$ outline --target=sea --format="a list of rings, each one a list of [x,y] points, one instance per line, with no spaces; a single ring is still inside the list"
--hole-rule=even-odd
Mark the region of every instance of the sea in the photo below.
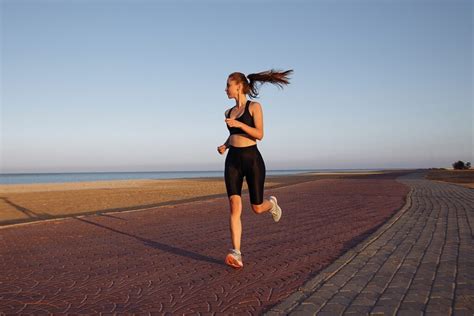
[[[49,183],[82,182],[110,180],[150,179],[173,179],[196,178],[224,178],[224,173],[223,169],[218,171],[162,171],[140,172],[86,172],[64,173],[4,173],[0,174],[0,184],[26,184]],[[341,172],[359,172],[376,171],[381,169],[299,169],[297,170],[267,170],[265,175],[287,175],[308,173]]]

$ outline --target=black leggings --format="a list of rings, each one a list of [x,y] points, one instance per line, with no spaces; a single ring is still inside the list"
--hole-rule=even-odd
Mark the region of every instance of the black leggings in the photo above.
[[[243,181],[243,177],[245,176],[249,190],[250,200],[252,204],[258,205],[263,203],[264,183],[266,170],[264,162],[256,144],[255,145],[244,147],[238,147],[230,146],[225,162],[225,181],[228,198],[232,195],[241,195]]]

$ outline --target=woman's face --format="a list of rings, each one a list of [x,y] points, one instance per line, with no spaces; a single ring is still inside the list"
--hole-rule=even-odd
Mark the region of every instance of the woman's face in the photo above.
[[[241,91],[241,84],[236,84],[234,80],[228,79],[227,81],[227,85],[225,90],[229,99],[232,98],[237,98],[237,97]]]

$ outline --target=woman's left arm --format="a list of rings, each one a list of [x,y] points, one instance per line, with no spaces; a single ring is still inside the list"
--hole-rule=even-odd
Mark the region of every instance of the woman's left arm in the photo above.
[[[262,141],[264,133],[263,130],[263,112],[260,103],[254,101],[252,105],[253,107],[252,113],[255,127],[252,127],[246,124],[236,120],[232,120],[235,127],[242,129],[243,131],[252,137]]]

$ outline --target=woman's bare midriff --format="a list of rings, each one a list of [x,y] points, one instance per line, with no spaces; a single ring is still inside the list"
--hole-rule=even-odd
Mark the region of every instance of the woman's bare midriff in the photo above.
[[[244,147],[251,146],[256,144],[256,139],[253,138],[245,134],[232,134],[234,135],[230,135],[230,138],[229,143],[234,147]]]

